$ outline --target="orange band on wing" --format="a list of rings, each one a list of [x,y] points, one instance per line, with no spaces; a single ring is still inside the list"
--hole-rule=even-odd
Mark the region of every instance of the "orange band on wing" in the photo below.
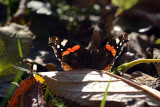
[[[71,52],[67,51],[64,51],[62,54],[62,56],[67,55]]]
[[[74,51],[72,48],[68,48],[67,51],[71,52],[75,52]]]
[[[106,71],[110,70],[111,66],[112,68],[113,63],[109,64],[104,70]]]
[[[113,47],[112,47],[108,44],[107,43],[106,48],[109,52],[110,51],[115,48]]]
[[[65,51],[62,53],[62,56],[70,54],[70,52],[73,52],[79,49],[81,47],[78,45],[73,46],[75,47],[69,48]]]
[[[115,51],[114,46],[112,46],[108,44],[107,43],[106,48],[109,52],[110,50],[113,56],[117,55],[116,54],[116,49]]]
[[[63,68],[65,71],[69,71],[73,69],[66,63],[63,62],[61,63]]]
[[[114,49],[112,49],[111,52],[114,57],[116,54],[116,50]]]
[[[75,46],[71,48],[75,51],[79,49],[81,47],[79,45],[75,45]]]

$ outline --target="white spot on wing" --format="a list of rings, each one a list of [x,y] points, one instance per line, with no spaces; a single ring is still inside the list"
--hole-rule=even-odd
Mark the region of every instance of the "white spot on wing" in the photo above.
[[[117,45],[120,41],[119,38],[116,38],[115,40]]]
[[[69,40],[64,39],[61,43],[62,46],[65,46],[68,41]]]
[[[60,45],[57,45],[58,50],[60,47]]]
[[[58,40],[57,36],[55,39],[56,40]]]
[[[37,71],[37,65],[35,64],[33,64],[33,71]]]
[[[122,46],[122,43],[118,44],[121,46]]]

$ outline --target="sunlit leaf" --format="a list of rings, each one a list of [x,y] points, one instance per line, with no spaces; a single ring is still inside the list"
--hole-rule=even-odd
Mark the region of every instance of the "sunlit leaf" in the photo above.
[[[155,42],[155,44],[160,44],[160,38],[158,38]]]
[[[117,13],[118,14],[124,11],[125,10],[127,10],[131,8],[139,2],[141,0],[112,0],[112,3],[116,6],[118,6]]]
[[[48,72],[44,72],[40,73],[45,80],[45,81],[54,94],[79,103],[83,105],[91,105],[89,104],[96,102],[100,102],[103,98],[105,90],[106,92],[106,87],[108,84],[110,80],[111,75],[113,75],[111,82],[109,86],[108,93],[106,97],[106,101],[114,101],[122,103],[122,102],[126,104],[128,102],[136,99],[137,103],[143,101],[149,104],[150,105],[160,105],[160,96],[159,98],[160,93],[157,91],[145,86],[145,88],[124,78],[107,72],[92,70],[73,70],[75,71],[60,72],[56,71]]]
[[[138,0],[112,0],[112,3],[117,6],[125,10],[127,10],[131,8],[140,1]]]
[[[13,70],[13,66],[19,66],[24,67],[24,63],[23,65],[19,62],[22,62],[22,57],[26,55],[30,50],[30,48],[32,44],[32,40],[34,35],[33,34],[28,28],[29,27],[19,25],[14,23],[11,23],[6,26],[2,27],[0,27],[0,76],[5,76],[17,73],[18,70],[14,69]],[[21,39],[21,44],[17,41],[19,37],[20,41]],[[23,52],[23,56],[22,54]]]

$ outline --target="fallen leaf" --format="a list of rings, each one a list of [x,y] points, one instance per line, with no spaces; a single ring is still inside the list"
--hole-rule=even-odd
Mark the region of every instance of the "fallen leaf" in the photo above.
[[[37,82],[36,81],[34,77],[32,76],[26,79],[21,82],[19,88],[17,89],[8,103],[7,107],[21,107],[19,106],[26,107],[46,107],[46,102],[44,101],[44,97],[42,93],[42,91],[40,87],[40,84]]]
[[[19,38],[21,45],[23,53],[24,58],[30,50],[32,43],[32,39],[34,38],[34,34],[31,32],[27,26],[24,26],[13,23],[10,23],[10,24],[3,27],[0,27],[0,60],[0,76],[8,76],[8,75],[17,73],[17,71],[11,67],[15,65],[19,66],[18,65],[21,60],[19,53],[18,44],[18,38]],[[2,80],[0,79],[0,81],[4,81]],[[12,81],[12,79],[9,80]]]
[[[152,85],[155,85],[155,80],[158,79],[146,74],[139,71],[136,71],[131,74],[131,75],[134,81],[139,84],[142,85],[146,85],[150,87],[152,87]]]
[[[57,69],[55,64],[51,63],[46,63],[48,64],[43,65],[39,63],[25,59],[25,60],[22,61],[27,64],[28,66],[29,64],[29,69],[32,71],[40,72],[53,71]]]
[[[145,58],[144,52],[145,50],[148,46],[150,42],[148,37],[146,36],[148,35],[143,35],[133,32],[129,35],[130,39],[129,38],[130,42],[128,44],[130,51],[130,52],[135,54],[135,59],[141,58]]]
[[[60,72],[56,71],[50,72],[42,72],[40,73],[49,87],[53,92],[53,93],[57,95],[76,102],[81,104],[82,105],[91,105],[95,102],[99,102],[103,99],[103,95],[110,80],[112,74],[105,72],[104,74],[102,71],[88,70],[73,70],[75,71]],[[156,93],[156,96],[153,92],[146,90],[142,87],[130,81],[118,76],[114,75],[113,75],[111,83],[109,87],[108,94],[106,98],[106,101],[120,102],[124,104],[135,99],[136,99],[137,103],[143,101],[149,104],[150,105],[160,105],[160,93]]]
[[[153,51],[153,58],[156,59],[160,59],[160,49],[156,49],[156,47]],[[160,78],[160,62],[157,62],[153,64],[155,65],[155,66],[158,74]]]
[[[5,97],[6,96],[9,89],[11,85],[10,83],[1,83],[0,86],[0,97]]]
[[[13,17],[12,21],[16,23],[23,24],[25,24],[26,12],[25,13],[26,9],[26,5],[28,1],[29,0],[21,0],[19,4],[18,8],[16,12],[13,16]]]

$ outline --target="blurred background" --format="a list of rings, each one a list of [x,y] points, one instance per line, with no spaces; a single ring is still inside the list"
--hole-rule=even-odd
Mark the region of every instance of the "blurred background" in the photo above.
[[[60,62],[56,59],[53,51],[48,45],[48,37],[53,36],[57,36],[60,38],[65,38],[70,40],[75,41],[87,49],[91,50],[95,47],[99,49],[116,36],[118,36],[127,33],[130,37],[130,41],[125,49],[123,53],[118,60],[118,65],[127,62],[137,59],[142,58],[153,58],[153,54],[154,48],[159,48],[160,44],[160,8],[160,0],[120,0],[84,0],[86,1],[78,0],[4,0],[0,0],[0,55],[1,59],[0,70],[2,75],[8,75],[8,65],[19,65],[19,61],[22,59],[26,59],[30,62],[35,62],[44,66],[48,63],[52,63],[56,64],[57,70],[63,70],[60,65]],[[148,68],[140,66],[140,70],[150,72],[150,69],[156,69],[153,65]],[[21,44],[23,56],[20,57],[19,54],[17,38]],[[7,70],[7,73],[2,71]],[[151,72],[152,74],[157,73],[155,72]]]
[[[22,69],[16,69],[11,66],[16,66],[28,69],[30,68],[23,62],[25,58],[26,62],[31,64],[35,63],[39,66],[37,71],[47,71],[46,66],[49,62],[55,64],[52,70],[62,70],[60,63],[56,58],[52,49],[48,45],[48,38],[51,36],[57,36],[60,38],[65,38],[70,40],[75,41],[85,48],[91,50],[95,47],[99,49],[116,36],[118,36],[126,33],[130,35],[130,40],[127,46],[125,46],[124,50],[121,55],[117,60],[115,66],[138,59],[144,58],[148,59],[159,58],[160,49],[160,0],[0,0],[0,79],[0,83],[6,83],[12,81],[17,73],[17,71],[22,71]],[[140,64],[130,69],[127,73],[132,73],[135,71],[141,71],[146,73],[155,77],[159,77],[160,73],[160,65],[156,63],[146,63],[144,64]],[[4,91],[5,89],[11,86],[5,84],[0,90]],[[1,97],[4,97],[6,93],[0,93]],[[22,53],[20,49],[20,48],[22,48]]]

